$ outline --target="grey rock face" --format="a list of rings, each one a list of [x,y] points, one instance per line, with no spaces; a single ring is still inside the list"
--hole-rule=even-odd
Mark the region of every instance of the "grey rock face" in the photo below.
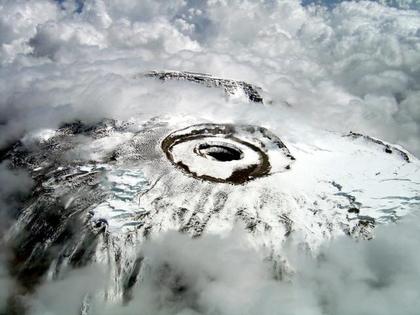
[[[139,77],[146,76],[144,77],[156,78],[163,81],[172,80],[183,80],[202,85],[206,86],[210,88],[222,88],[227,95],[233,95],[239,92],[243,93],[247,96],[250,101],[257,103],[263,103],[263,99],[260,94],[261,88],[243,81],[239,81],[219,78],[213,77],[212,75],[199,73],[190,72],[182,71],[184,72],[174,71],[152,71],[139,75]]]

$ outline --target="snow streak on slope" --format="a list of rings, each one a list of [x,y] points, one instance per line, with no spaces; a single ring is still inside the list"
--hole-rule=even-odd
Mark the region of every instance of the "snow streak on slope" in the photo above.
[[[198,117],[172,116],[170,120],[163,117],[144,122],[133,120],[129,123],[107,120],[95,125],[72,124],[59,129],[49,140],[41,139],[29,149],[22,144],[17,144],[7,156],[15,166],[27,166],[39,185],[9,236],[20,261],[16,261],[15,272],[24,280],[29,276],[34,277],[34,268],[42,278],[45,272],[52,279],[60,278],[75,267],[84,267],[94,263],[107,269],[107,285],[86,291],[80,304],[92,305],[103,295],[108,302],[129,302],[144,285],[143,279],[149,275],[150,257],[136,248],[166,233],[175,230],[195,238],[210,235],[228,236],[237,225],[246,231],[241,237],[256,256],[272,265],[272,276],[284,279],[292,277],[296,267],[286,249],[290,246],[307,249],[315,255],[324,242],[345,235],[358,239],[371,239],[374,223],[391,223],[418,207],[419,161],[404,150],[376,139],[352,133],[345,135],[312,129],[312,140],[294,135],[294,142],[279,139],[264,129],[241,125],[236,126],[205,124]],[[210,134],[225,146],[225,140],[238,139],[259,143],[273,167],[265,176],[250,178],[241,183],[209,179],[202,175],[214,176],[205,156],[196,150],[196,146],[180,148],[182,156],[194,157],[196,163],[201,163],[204,174],[191,174],[167,158],[165,140],[189,133],[198,144],[208,144]],[[179,275],[170,261],[152,273],[176,298],[186,302],[183,292],[193,290],[186,274]],[[97,142],[103,143],[108,150],[99,155],[94,150],[90,156],[73,152],[85,152]],[[274,167],[279,159],[279,149],[273,143],[280,144],[285,153],[280,159],[290,156],[289,163],[280,170]],[[213,160],[212,162],[228,169],[231,165],[229,160]],[[282,134],[282,139],[288,139],[294,130]],[[196,137],[203,126],[205,138]],[[243,151],[244,161],[248,161],[247,152]],[[164,277],[176,277],[167,283]],[[228,134],[225,129],[232,133],[231,138],[224,138]],[[270,137],[271,143],[264,137]]]

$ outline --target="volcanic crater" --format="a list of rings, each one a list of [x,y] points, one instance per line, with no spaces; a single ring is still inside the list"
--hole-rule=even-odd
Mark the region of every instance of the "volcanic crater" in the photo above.
[[[252,125],[214,124],[199,124],[172,132],[161,142],[161,147],[169,161],[184,172],[196,178],[214,182],[234,184],[243,184],[253,179],[289,169],[294,158],[281,140],[275,135],[265,128]]]

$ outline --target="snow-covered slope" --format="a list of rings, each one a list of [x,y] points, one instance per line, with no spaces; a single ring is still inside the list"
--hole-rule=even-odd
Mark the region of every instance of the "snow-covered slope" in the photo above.
[[[53,278],[70,267],[87,265],[94,261],[108,266],[111,281],[107,290],[106,299],[117,300],[128,298],[141,273],[142,258],[137,255],[137,245],[168,230],[177,230],[197,238],[204,233],[228,234],[236,224],[242,225],[248,232],[248,238],[264,256],[276,262],[285,260],[281,253],[281,245],[291,237],[314,252],[324,240],[346,234],[352,237],[367,239],[372,238],[374,225],[396,220],[420,205],[420,161],[401,148],[358,133],[339,134],[327,131],[313,130],[310,138],[306,132],[299,137],[299,125],[288,134],[275,134],[263,126],[229,125],[222,121],[210,121],[198,116],[163,116],[144,121],[135,117],[128,122],[105,120],[97,124],[72,123],[54,131],[46,131],[26,137],[6,154],[13,166],[28,168],[37,184],[18,221],[9,234],[9,241],[14,247],[16,255],[16,272],[23,279],[29,275],[38,279],[46,276]],[[247,175],[237,182],[231,175],[239,171]],[[180,135],[189,139],[180,141]],[[267,106],[257,102],[254,106]],[[170,146],[165,144],[169,136]]]

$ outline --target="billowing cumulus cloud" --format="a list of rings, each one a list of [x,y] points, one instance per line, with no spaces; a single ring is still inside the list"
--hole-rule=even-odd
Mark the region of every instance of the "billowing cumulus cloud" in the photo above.
[[[262,86],[279,102],[286,101],[310,123],[325,128],[343,131],[353,130],[367,133],[404,146],[416,154],[420,152],[418,139],[420,135],[418,105],[419,78],[420,12],[413,10],[397,8],[370,1],[335,3],[332,7],[312,3],[304,5],[297,1],[262,1],[258,2],[238,1],[140,1],[112,1],[100,0],[80,2],[67,0],[56,3],[49,1],[5,1],[1,6],[1,87],[1,145],[20,138],[26,131],[48,126],[54,127],[63,121],[84,115],[74,108],[77,101],[84,97],[83,93],[99,80],[109,88],[115,87],[110,74],[126,76],[143,70],[166,69],[208,72],[221,76],[247,80]],[[129,102],[129,93],[122,88],[119,95]],[[413,8],[414,4],[400,2],[398,8]],[[95,92],[98,99],[104,90],[100,84]],[[37,119],[32,119],[32,111],[43,114]],[[96,105],[83,104],[95,112]]]
[[[264,123],[276,131],[296,122],[324,129],[347,132],[351,130],[368,134],[403,146],[418,156],[420,151],[420,16],[418,1],[312,1],[178,0],[174,1],[96,0],[29,1],[21,0],[0,0],[0,148],[4,149],[18,140],[30,147],[32,137],[41,137],[66,122],[77,120],[96,121],[105,118],[128,119],[134,115],[152,116],[170,113],[184,113],[204,116],[212,120]],[[175,234],[165,235],[142,248],[149,267],[143,286],[135,291],[136,298],[128,306],[109,310],[111,306],[95,305],[95,312],[115,314],[275,314],[417,314],[419,307],[420,259],[417,253],[418,217],[413,217],[412,222],[380,228],[375,241],[355,243],[341,238],[326,246],[316,259],[285,249],[296,270],[293,279],[281,279],[280,271],[261,261],[259,253],[249,246],[241,232],[234,232],[230,237],[209,236],[196,241]],[[169,83],[163,92],[160,83],[132,78],[136,73],[155,69],[187,70],[247,81],[262,87],[271,100],[264,108],[256,110],[253,104],[243,104],[240,110],[220,106],[220,92],[198,87],[185,89],[184,82]],[[101,284],[101,275],[84,269],[70,274],[58,282],[44,285],[27,301],[35,314],[59,314],[65,307],[68,315]],[[21,171],[8,169],[6,161],[0,164],[0,219],[6,223],[18,209],[20,198],[29,192],[32,184],[29,176]],[[2,263],[0,267],[0,308],[6,299],[10,280]]]
[[[398,226],[381,227],[374,242],[362,242],[358,243],[348,239],[339,239],[321,249],[317,261],[296,250],[292,243],[290,247],[285,249],[286,255],[293,260],[295,276],[292,280],[268,263],[262,262],[259,253],[252,249],[239,229],[226,238],[210,236],[195,241],[183,236],[168,234],[143,249],[151,268],[144,278],[144,285],[137,293],[131,309],[127,308],[127,314],[143,313],[148,314],[341,314],[347,315],[354,314],[415,314],[419,308],[420,257],[416,250],[420,244],[416,236],[420,231],[418,224],[418,217],[410,217],[414,222],[407,221]],[[405,243],[403,248],[397,245]]]
[[[91,314],[163,314],[201,315],[264,314],[352,315],[367,314],[372,315],[417,314],[420,304],[420,256],[417,249],[420,245],[418,217],[414,216],[399,224],[379,228],[375,240],[370,242],[358,242],[345,238],[339,239],[330,244],[325,244],[315,260],[297,248],[292,240],[284,252],[293,263],[293,272],[283,273],[284,269],[273,267],[271,262],[262,260],[263,255],[251,246],[240,226],[227,236],[208,235],[198,239],[193,239],[175,232],[169,232],[141,247],[139,253],[144,259],[142,284],[134,290],[131,302],[125,305],[103,303],[101,294],[95,298],[91,291],[99,289],[102,281],[100,272],[90,269],[84,269],[68,275],[64,279],[42,286],[31,300],[33,314],[79,314],[79,306],[89,297]]]

